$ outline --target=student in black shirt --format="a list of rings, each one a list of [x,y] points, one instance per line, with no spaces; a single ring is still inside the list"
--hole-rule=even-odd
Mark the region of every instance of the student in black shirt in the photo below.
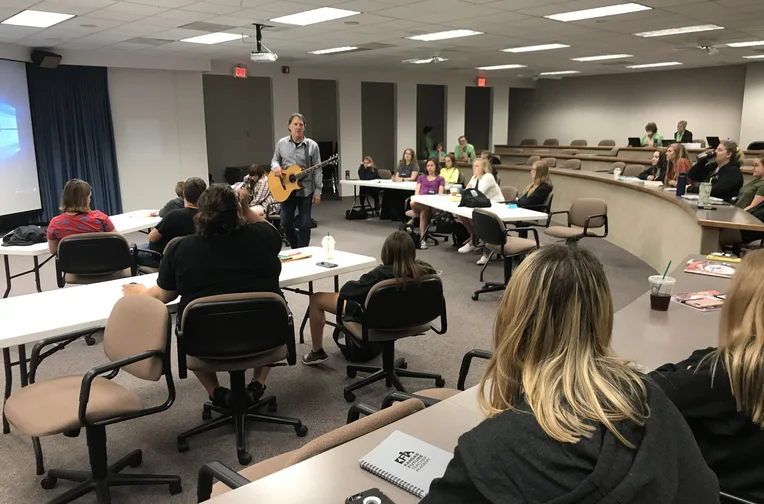
[[[310,298],[309,312],[312,347],[312,351],[304,356],[302,360],[304,364],[311,366],[325,362],[329,357],[323,348],[323,333],[326,321],[326,313],[336,314],[339,295],[348,301],[344,309],[345,316],[351,318],[356,305],[364,306],[368,294],[375,285],[382,281],[392,279],[403,279],[407,278],[417,280],[424,275],[435,274],[435,270],[428,264],[417,260],[414,244],[409,235],[402,231],[396,231],[387,237],[381,251],[382,265],[363,275],[356,281],[350,281],[343,285],[339,293],[325,292],[314,293]]]
[[[674,364],[667,364],[657,369],[650,375],[674,403],[687,421],[709,467],[716,473],[722,491],[756,502],[764,502],[764,394],[764,349],[761,344],[764,333],[764,251],[759,250],[746,254],[733,277],[722,309],[718,347],[695,351],[687,360]]]
[[[362,163],[359,167],[358,174],[360,180],[375,180],[380,178],[379,173],[371,156],[365,156]],[[363,206],[365,205],[368,197],[372,198],[374,202],[374,210],[379,211],[379,189],[370,187],[360,187],[360,198]]]
[[[667,162],[666,153],[663,151],[655,151],[651,159],[651,165],[637,176],[641,180],[655,181],[664,182],[667,168]]]
[[[694,184],[687,187],[687,193],[699,193],[699,183],[709,182],[712,184],[710,195],[728,202],[737,197],[744,181],[740,167],[743,159],[743,154],[736,143],[731,141],[722,141],[715,151],[702,154],[698,157],[695,164],[688,172],[688,177]]]
[[[178,181],[175,186],[175,190],[177,197],[170,200],[164,205],[164,207],[157,212],[158,216],[163,218],[171,211],[176,209],[180,209],[184,208],[184,197],[185,181]]]
[[[195,218],[196,224],[196,233],[173,244],[166,253],[161,263],[156,286],[148,289],[140,284],[123,285],[124,294],[147,294],[166,303],[179,297],[178,320],[189,302],[202,297],[223,294],[251,292],[270,292],[282,294],[279,285],[281,263],[278,257],[282,244],[279,232],[261,216],[248,207],[249,196],[245,187],[235,191],[228,184],[214,184],[201,195],[198,202],[199,211]],[[194,371],[197,377],[205,388],[214,404],[224,406],[230,391],[220,386],[215,373]],[[247,387],[251,401],[256,401],[262,396],[269,367],[255,369],[252,382]]]
[[[184,207],[180,209],[175,209],[166,214],[163,218],[149,234],[149,243],[138,245],[138,264],[155,268],[159,267],[161,255],[169,241],[176,237],[186,236],[195,233],[194,218],[198,210],[196,205],[199,198],[207,187],[205,181],[197,177],[192,177],[184,182]],[[143,251],[148,250],[147,249],[159,254],[153,254]]]
[[[404,215],[404,203],[406,199],[414,194],[414,192],[405,190],[395,189],[387,189],[384,194],[380,219],[401,220]],[[391,179],[394,182],[412,182],[417,180],[419,173],[419,167],[415,152],[410,148],[406,148],[396,170]]]

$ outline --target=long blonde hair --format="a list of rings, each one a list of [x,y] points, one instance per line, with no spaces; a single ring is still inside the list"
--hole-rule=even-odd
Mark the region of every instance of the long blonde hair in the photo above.
[[[371,165],[370,168],[372,172],[376,171],[376,166],[372,157],[367,155],[367,156],[364,157],[364,161],[369,161],[370,165]]]
[[[476,163],[480,164],[483,172],[483,175],[493,174],[492,168],[489,161],[485,159],[481,158],[477,158],[473,164]]]
[[[539,185],[546,182],[550,186],[552,185],[550,176],[549,175],[549,167],[545,161],[537,161],[532,164],[536,171],[534,181],[525,188],[522,193],[524,195],[528,195],[533,194]]]
[[[677,164],[680,159],[686,159],[688,164],[690,164],[689,157],[685,145],[680,143],[671,143],[668,148],[674,150],[674,160],[667,160],[666,169],[666,173],[664,179],[665,182],[676,179],[678,175]]]
[[[720,325],[719,346],[717,350],[708,356],[712,367],[712,380],[720,361],[729,375],[729,383],[739,411],[749,415],[754,423],[764,428],[764,375],[761,370],[764,365],[764,250],[758,250],[746,254],[732,279],[722,310]]]
[[[575,443],[582,437],[590,437],[597,428],[596,423],[602,424],[626,446],[633,447],[616,429],[614,422],[628,420],[643,426],[649,415],[646,386],[640,375],[611,356],[610,345],[613,322],[612,298],[602,265],[591,252],[562,245],[552,245],[543,248],[527,257],[513,274],[500,304],[494,328],[494,354],[480,385],[479,402],[483,411],[490,417],[516,408],[520,399],[524,399],[547,435],[560,442]]]

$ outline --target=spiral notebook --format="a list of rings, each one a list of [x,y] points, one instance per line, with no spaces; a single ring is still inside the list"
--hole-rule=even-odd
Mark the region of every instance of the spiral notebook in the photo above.
[[[433,480],[443,476],[449,462],[453,458],[453,454],[399,431],[395,431],[360,461],[361,468],[391,483],[420,498],[424,498],[428,494],[430,486]]]

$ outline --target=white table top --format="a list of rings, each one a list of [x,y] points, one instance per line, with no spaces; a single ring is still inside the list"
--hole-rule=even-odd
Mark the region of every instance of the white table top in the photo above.
[[[504,222],[531,221],[546,221],[548,217],[546,213],[520,208],[509,209],[507,204],[493,202],[491,207],[485,209],[494,213]],[[459,207],[459,202],[451,201],[449,194],[444,195],[434,195],[412,196],[411,201],[419,203],[440,210],[448,212],[466,218],[472,218],[473,208]]]
[[[397,182],[387,179],[376,179],[374,180],[341,180],[340,183],[344,185],[367,187],[374,187],[382,189],[393,189],[415,191],[417,183],[415,181],[403,182]],[[451,185],[446,183],[445,190],[449,191]]]
[[[116,301],[122,297],[122,285],[133,282],[151,287],[156,284],[157,273],[93,284],[77,286],[8,298],[0,300],[0,348],[35,342],[44,338],[91,327],[104,325]],[[311,258],[282,264],[280,283],[282,287],[291,286],[356,271],[372,269],[379,263],[375,258],[335,250],[332,262],[339,265],[335,268],[319,267],[316,263],[325,260],[321,247],[307,247],[298,251],[313,254]],[[169,304],[178,303],[177,299]]]
[[[153,217],[149,215],[154,210],[139,210],[131,212],[110,216],[110,218],[115,227],[115,230],[121,234],[127,234],[138,231],[153,228],[161,221],[161,217]],[[37,256],[49,254],[49,250],[47,242],[26,246],[10,246],[8,247],[0,246],[0,255],[33,256]]]

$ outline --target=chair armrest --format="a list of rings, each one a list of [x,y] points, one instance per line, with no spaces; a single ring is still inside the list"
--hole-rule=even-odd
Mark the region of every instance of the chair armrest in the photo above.
[[[507,233],[511,232],[522,231],[529,231],[533,233],[537,247],[540,247],[540,244],[538,232],[534,227],[519,227],[517,228],[507,229]]]
[[[382,409],[389,408],[394,402],[402,402],[413,398],[418,399],[424,403],[426,407],[438,404],[440,400],[422,396],[406,392],[395,391],[386,395],[382,403]]]
[[[437,334],[441,335],[447,333],[447,311],[445,298],[443,298],[442,308],[440,320],[440,328],[436,327],[431,321],[430,328]]]
[[[38,367],[44,359],[65,348],[70,343],[81,337],[87,336],[96,332],[103,330],[104,326],[100,326],[80,330],[61,335],[51,337],[38,341],[33,348],[30,359],[29,382],[34,384],[36,372]],[[42,349],[53,344],[59,344],[54,348],[42,354]]]
[[[137,276],[138,272],[138,249],[136,244],[131,244],[129,248],[130,266],[131,276]]]
[[[223,483],[231,489],[235,489],[250,483],[250,481],[232,469],[218,461],[214,461],[202,466],[198,473],[197,500],[200,503],[210,499],[212,490],[213,482],[215,479]]]
[[[291,310],[287,306],[288,318],[288,329],[289,333],[287,336],[286,343],[288,355],[287,356],[287,362],[289,366],[295,366],[297,361],[296,350],[294,320]]]
[[[754,504],[756,503],[724,492],[720,492],[721,503],[725,504],[725,503]]]
[[[463,391],[465,390],[465,383],[473,358],[478,358],[488,360],[490,360],[493,354],[491,351],[477,349],[473,349],[465,354],[463,358],[459,373],[459,376],[457,385],[457,389]]]
[[[349,409],[346,423],[349,424],[359,419],[362,414],[368,416],[380,411],[374,407],[364,403],[357,403],[352,405]]]
[[[60,289],[61,288],[65,287],[65,283],[64,279],[65,273],[60,269],[60,265],[58,256],[56,254],[55,261],[56,277],[57,285]]]
[[[608,232],[608,221],[607,214],[598,214],[596,215],[591,215],[586,218],[584,225],[583,232],[584,236],[587,236],[588,227],[591,219],[604,218],[605,236],[607,236]]]
[[[566,214],[569,218],[569,211],[565,210],[563,211],[552,212],[548,213],[548,217],[546,226],[548,228],[551,223],[552,217],[554,215],[562,214]],[[568,220],[568,227],[570,227],[569,219]]]

